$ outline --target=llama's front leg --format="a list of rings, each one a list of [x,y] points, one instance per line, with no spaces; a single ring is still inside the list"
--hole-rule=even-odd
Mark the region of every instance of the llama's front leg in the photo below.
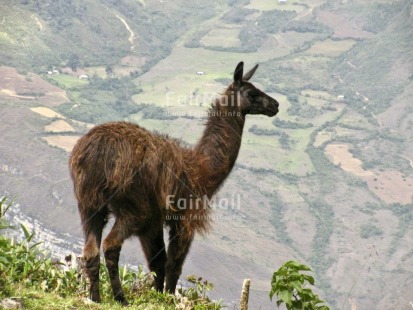
[[[177,225],[170,228],[170,237],[167,255],[166,274],[166,291],[172,294],[174,294],[176,288],[177,282],[182,271],[182,267],[189,250],[194,237],[194,233],[179,225]]]
[[[116,220],[112,229],[108,235],[103,242],[103,249],[107,268],[110,279],[112,290],[114,295],[114,299],[119,302],[124,306],[128,305],[124,292],[121,286],[119,275],[119,268],[118,266],[120,254],[123,242],[128,236],[124,231],[121,231],[122,225],[119,220]]]

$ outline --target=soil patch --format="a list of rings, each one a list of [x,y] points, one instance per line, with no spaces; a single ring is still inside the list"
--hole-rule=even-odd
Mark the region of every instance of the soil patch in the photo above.
[[[81,136],[74,136],[58,135],[54,135],[52,136],[45,137],[41,138],[43,139],[51,146],[57,147],[62,149],[66,151],[67,152],[71,152],[75,144],[80,137]]]
[[[62,120],[57,120],[46,126],[45,125],[45,130],[46,132],[57,133],[71,132],[75,132],[75,129],[69,124],[66,121]]]
[[[345,144],[330,144],[326,146],[325,151],[328,157],[335,165],[339,165],[341,169],[362,178],[367,184],[370,190],[377,196],[386,203],[393,203],[408,204],[413,201],[413,178],[405,176],[400,171],[372,171],[362,169],[362,161],[353,157],[349,150],[349,146]]]
[[[362,167],[362,161],[358,159],[353,157],[349,150],[349,146],[345,144],[330,144],[326,146],[326,151],[327,155],[334,164],[340,166],[343,170],[351,173],[361,177],[373,175],[373,173],[369,171],[364,170]]]
[[[43,116],[50,118],[60,118],[64,119],[65,117],[62,115],[56,112],[49,108],[45,107],[33,107],[35,108],[30,108],[30,110]]]
[[[375,171],[374,176],[369,176],[365,178],[367,182],[369,189],[377,195],[382,200],[387,203],[394,203],[407,204],[412,203],[413,199],[413,178],[405,177],[401,172],[397,171]]]

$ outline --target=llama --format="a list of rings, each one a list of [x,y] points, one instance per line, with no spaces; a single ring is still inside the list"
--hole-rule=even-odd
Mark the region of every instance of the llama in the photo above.
[[[227,87],[225,93],[211,105],[202,139],[192,148],[181,146],[179,141],[172,139],[167,136],[150,132],[134,124],[126,122],[112,122],[96,126],[78,140],[70,156],[69,165],[85,239],[83,252],[86,274],[90,281],[89,294],[93,301],[100,302],[99,283],[100,249],[103,229],[111,213],[115,220],[111,230],[103,241],[102,247],[115,300],[124,305],[128,304],[121,286],[118,271],[119,258],[123,241],[132,236],[138,236],[150,270],[155,273],[154,285],[156,289],[174,293],[185,260],[196,232],[203,234],[209,231],[209,206],[201,202],[210,200],[229,174],[238,156],[246,114],[261,114],[274,117],[278,112],[278,102],[248,82],[257,69],[257,65],[243,76],[243,61],[235,69],[233,82]],[[169,228],[169,241],[168,250],[165,249],[163,230],[164,225]],[[196,200],[199,205],[192,204]]]

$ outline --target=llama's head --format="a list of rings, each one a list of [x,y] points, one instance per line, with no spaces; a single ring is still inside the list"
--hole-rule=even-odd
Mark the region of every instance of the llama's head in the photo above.
[[[255,87],[253,84],[248,82],[255,72],[259,65],[256,65],[244,75],[243,70],[244,63],[240,62],[237,66],[234,72],[234,80],[227,90],[233,94],[236,99],[236,106],[243,115],[250,114],[260,114],[270,116],[277,115],[279,103],[274,99]]]

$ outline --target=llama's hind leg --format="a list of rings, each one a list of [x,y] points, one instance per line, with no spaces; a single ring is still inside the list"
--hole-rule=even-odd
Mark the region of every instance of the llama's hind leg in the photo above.
[[[110,232],[107,236],[103,242],[103,250],[107,267],[112,289],[114,295],[114,299],[119,302],[123,305],[128,305],[124,292],[121,286],[119,275],[119,259],[122,246],[124,240],[128,238],[131,234],[124,230],[128,225],[123,225],[119,219],[116,220]]]
[[[170,238],[169,242],[167,255],[166,274],[166,291],[172,294],[174,294],[176,288],[177,282],[182,271],[182,267],[189,250],[194,237],[194,233],[177,224],[170,227]]]
[[[103,228],[107,222],[107,210],[106,206],[99,210],[85,208],[79,203],[79,210],[81,214],[82,224],[85,237],[85,242],[83,250],[83,256],[85,271],[90,283],[90,290],[89,288],[90,299],[95,302],[101,302],[99,291],[99,278],[100,256],[99,254]]]
[[[155,272],[155,287],[157,290],[162,292],[164,287],[165,273],[166,258],[166,254],[165,245],[163,237],[163,230],[161,226],[156,233],[139,236],[140,240],[149,268],[151,272]]]

